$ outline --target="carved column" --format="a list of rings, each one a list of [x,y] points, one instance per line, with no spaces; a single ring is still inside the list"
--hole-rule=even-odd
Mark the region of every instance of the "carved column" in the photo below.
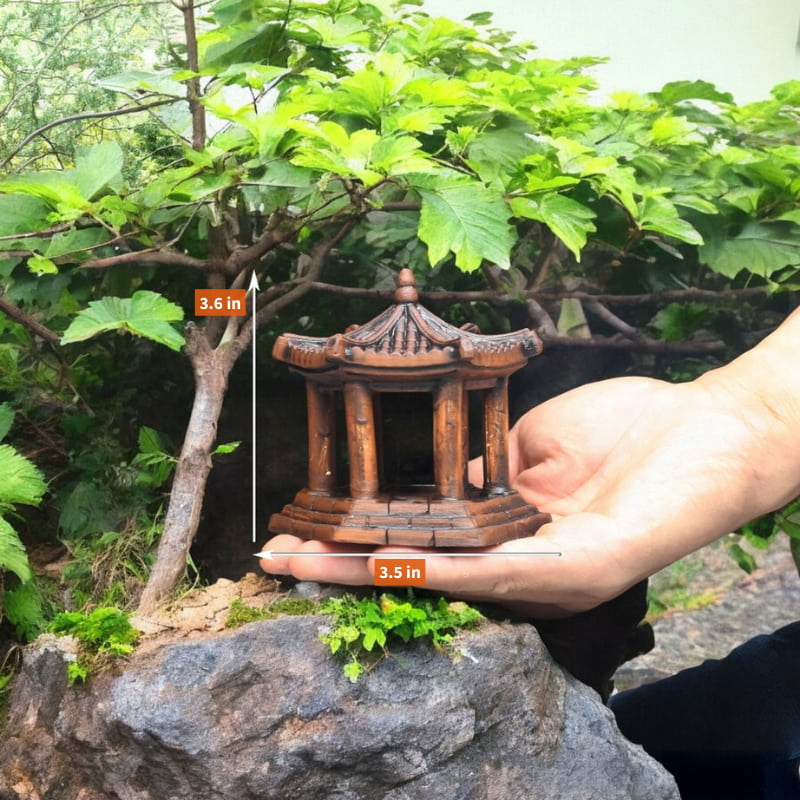
[[[329,391],[322,391],[319,386],[311,381],[306,381],[308,418],[308,488],[312,493],[333,494],[337,484],[335,451],[336,431],[335,406],[333,393]]]
[[[508,446],[509,417],[508,398],[508,377],[500,377],[494,387],[486,391],[484,397],[484,436],[485,440],[484,459],[484,491],[490,495],[507,494],[510,490],[510,480]]]
[[[344,396],[350,470],[350,495],[355,498],[371,498],[377,496],[379,489],[379,472],[377,456],[373,399],[369,386],[365,383],[353,382],[344,385]]]
[[[433,412],[433,440],[434,476],[437,493],[445,498],[464,499],[466,491],[468,431],[466,393],[464,385],[461,381],[449,381],[438,386],[434,393]]]

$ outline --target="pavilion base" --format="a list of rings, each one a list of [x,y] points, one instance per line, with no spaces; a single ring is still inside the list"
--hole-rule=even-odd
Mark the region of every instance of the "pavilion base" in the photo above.
[[[311,539],[373,545],[395,545],[450,548],[487,546],[510,540],[531,536],[544,524],[551,521],[551,517],[528,504],[515,492],[487,497],[475,489],[468,499],[460,500],[435,497],[433,487],[424,486],[405,489],[401,495],[387,494],[367,499],[311,493],[307,488],[300,491],[292,502],[270,518],[269,531]]]

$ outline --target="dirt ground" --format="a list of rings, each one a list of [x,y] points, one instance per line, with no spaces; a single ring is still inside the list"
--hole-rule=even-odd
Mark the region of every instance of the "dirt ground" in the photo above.
[[[752,637],[775,630],[800,618],[800,578],[789,551],[788,538],[781,536],[767,551],[753,551],[759,567],[749,575],[739,568],[727,552],[723,541],[709,546],[653,577],[650,584],[656,594],[667,600],[672,599],[682,606],[660,614],[652,620],[655,636],[655,649],[622,666],[614,677],[617,689],[628,688],[660,678],[711,659],[723,657],[735,647]]]

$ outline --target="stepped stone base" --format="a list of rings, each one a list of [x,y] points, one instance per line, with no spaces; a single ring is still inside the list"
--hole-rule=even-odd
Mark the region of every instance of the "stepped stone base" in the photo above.
[[[467,499],[459,500],[436,497],[431,486],[422,486],[404,490],[401,495],[387,494],[368,499],[315,494],[305,489],[298,493],[293,502],[271,517],[269,528],[272,532],[291,534],[302,538],[374,545],[398,545],[428,547],[479,547],[530,536],[552,518],[525,502],[516,492],[494,496],[485,496],[475,489]]]

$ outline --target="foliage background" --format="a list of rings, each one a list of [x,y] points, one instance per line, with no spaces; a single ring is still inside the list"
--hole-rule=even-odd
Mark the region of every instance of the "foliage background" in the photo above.
[[[0,392],[16,415],[11,444],[45,473],[49,489],[43,505],[22,517],[21,538],[50,556],[64,546],[72,561],[64,577],[73,603],[115,602],[152,610],[181,580],[203,515],[216,537],[200,549],[209,569],[249,549],[249,507],[241,476],[254,445],[218,448],[221,440],[247,438],[248,348],[258,330],[261,497],[299,483],[285,467],[305,435],[295,397],[265,356],[273,337],[285,329],[323,336],[370,317],[388,303],[397,266],[412,267],[426,303],[454,323],[475,322],[486,332],[529,326],[539,330],[549,351],[518,380],[518,409],[588,379],[629,372],[684,380],[742,351],[768,332],[794,304],[800,250],[799,81],[786,81],[762,101],[738,107],[728,93],[701,80],[674,82],[646,95],[620,92],[602,105],[591,103],[590,57],[551,62],[492,26],[490,14],[474,14],[467,24],[430,16],[413,4],[333,0],[324,3],[228,0],[197,9],[193,5],[21,2],[0,8],[0,170]],[[192,317],[195,288],[247,288],[254,274],[260,283],[243,318]],[[215,486],[203,504],[212,459],[232,465]],[[28,580],[28,605],[42,609],[54,600]],[[398,408],[397,430],[415,427]],[[773,535],[773,521],[747,535]]]

